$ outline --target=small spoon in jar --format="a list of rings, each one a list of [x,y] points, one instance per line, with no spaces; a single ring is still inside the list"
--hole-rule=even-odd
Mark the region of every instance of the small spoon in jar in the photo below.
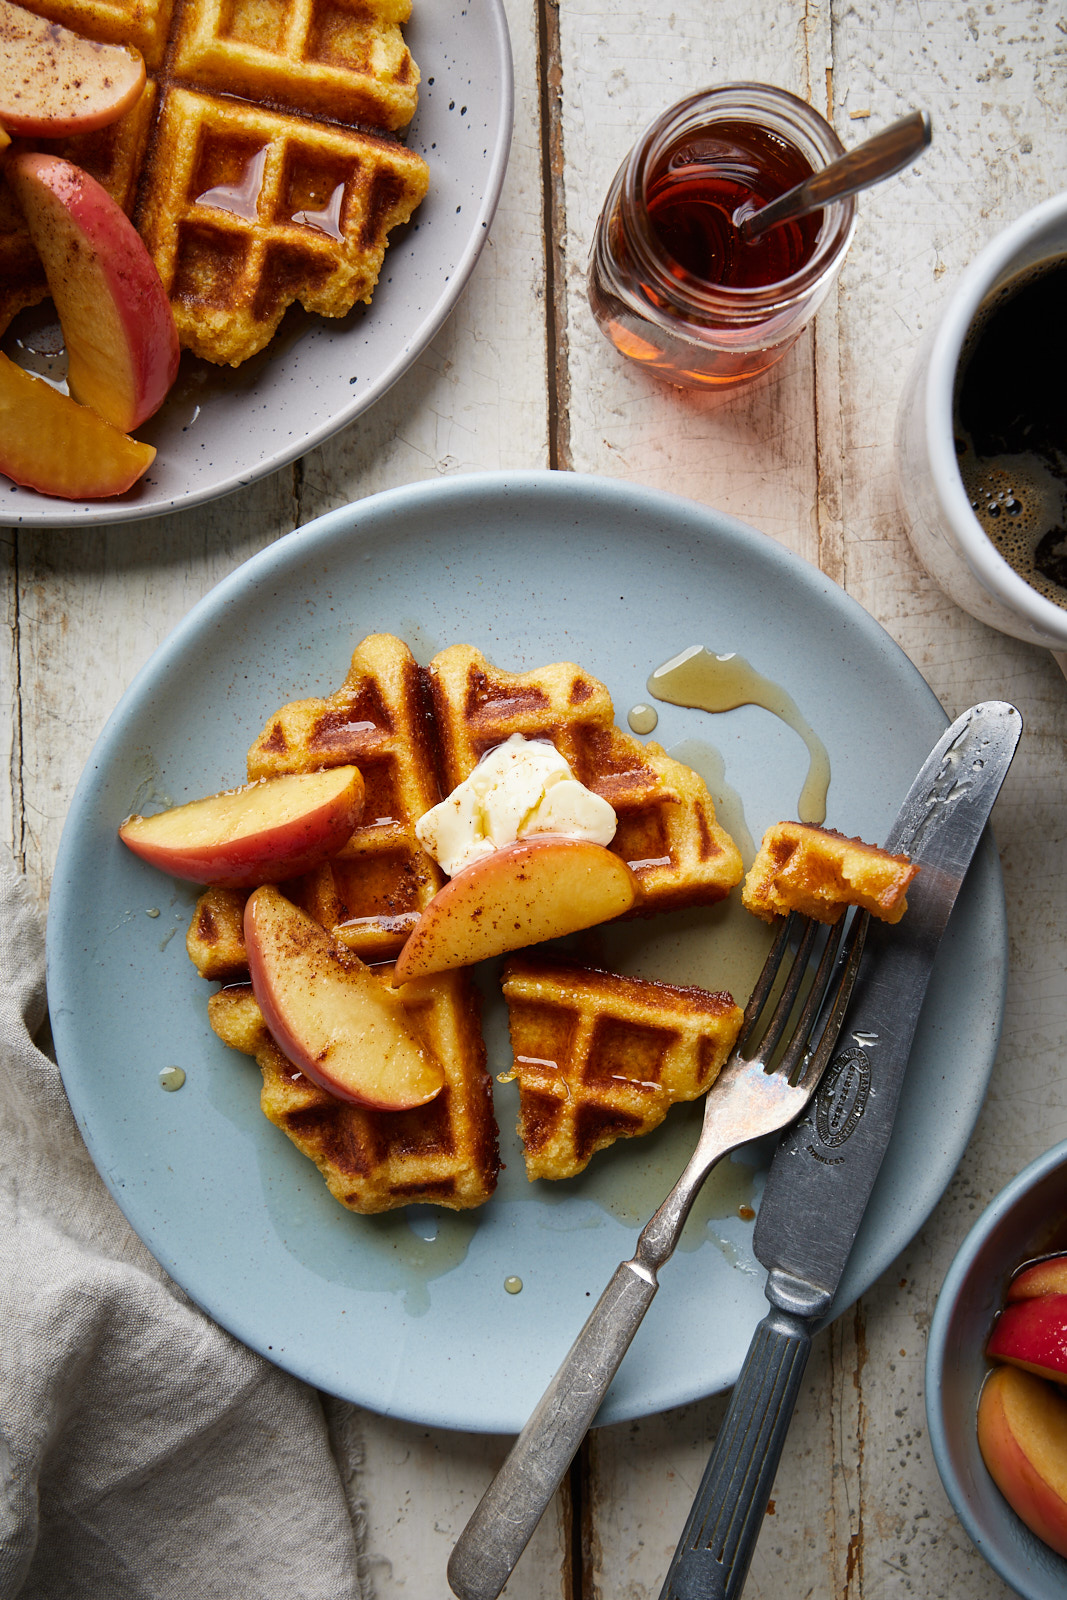
[[[825,206],[833,200],[846,198],[898,172],[911,163],[932,140],[931,117],[925,112],[914,112],[895,122],[761,208],[752,211],[747,203],[738,208],[732,219],[743,240],[751,244],[771,228]]]

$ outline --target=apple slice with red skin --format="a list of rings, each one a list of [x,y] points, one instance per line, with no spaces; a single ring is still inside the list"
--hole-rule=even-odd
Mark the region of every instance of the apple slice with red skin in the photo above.
[[[1017,1300],[1007,1305],[998,1317],[987,1345],[987,1354],[994,1359],[1008,1362],[1059,1383],[1067,1383],[1067,1294],[1042,1294],[1032,1298]]]
[[[392,980],[395,985],[572,933],[618,917],[633,907],[636,892],[635,879],[626,863],[600,844],[557,836],[544,835],[519,840],[471,863],[449,880],[428,904],[397,958]]]
[[[253,887],[298,876],[338,850],[353,833],[362,812],[365,785],[357,767],[348,766],[268,778],[148,816],[133,815],[119,828],[119,837],[137,856],[174,877],[222,887]]]
[[[59,138],[92,131],[117,120],[139,97],[145,85],[145,61],[133,46],[96,42],[6,0],[0,0],[0,120],[10,133],[30,137]]]
[[[1020,1270],[1009,1285],[1006,1298],[1009,1303],[1049,1294],[1067,1295],[1067,1256],[1061,1254],[1037,1260]]]
[[[25,372],[0,352],[0,472],[19,484],[53,496],[75,500],[105,498],[125,493],[142,476],[157,455],[154,447],[127,437],[86,406],[81,406],[40,378]]]
[[[8,158],[4,174],[20,202],[34,245],[40,257],[61,324],[68,353],[68,387],[73,398],[89,406],[124,434],[139,426],[159,408],[177,376],[180,351],[172,310],[146,246],[117,202],[87,172],[54,155],[26,152]]]
[[[314,1082],[336,1097],[384,1111],[410,1109],[432,1100],[445,1084],[441,1065],[411,1029],[401,998],[352,952],[335,943],[318,923],[270,886],[262,886],[250,898],[245,909],[244,928],[252,987],[267,1027],[282,1053]]]
[[[983,1387],[978,1406],[978,1439],[982,1457],[996,1485],[1018,1516],[1041,1540],[1060,1555],[1067,1557],[1067,1400],[1052,1386],[1012,1365],[995,1368]]]

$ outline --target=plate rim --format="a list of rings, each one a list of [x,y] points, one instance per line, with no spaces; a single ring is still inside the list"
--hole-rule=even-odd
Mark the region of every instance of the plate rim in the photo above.
[[[578,511],[591,500],[600,507],[613,500],[673,517],[682,514],[702,526],[701,537],[719,538],[723,530],[746,545],[758,547],[761,557],[836,601],[925,694],[943,726],[949,720],[922,675],[884,628],[855,600],[818,569],[759,530],[728,513],[669,491],[593,475],[537,469],[523,472],[474,473],[398,486],[327,512],[258,552],[215,585],[180,621],[136,675],[103,728],[73,796],[58,853],[48,925],[49,983],[58,970],[57,921],[64,901],[72,825],[85,792],[92,789],[97,771],[108,762],[112,741],[119,736],[127,708],[140,698],[142,687],[166,670],[169,658],[182,650],[186,637],[253,584],[303,558],[320,542],[327,546],[344,531],[358,535],[361,520],[385,512],[401,517],[412,502],[451,500],[483,502],[530,494],[547,503],[562,496],[573,500]],[[872,1285],[925,1222],[950,1179],[954,1166],[923,1195],[920,1210],[882,1222],[875,1259],[860,1270],[848,1270],[831,1317],[835,1317]],[[994,1007],[996,1024],[984,1069],[971,1078],[971,1102],[962,1109],[963,1137],[956,1163],[965,1148],[986,1091],[1003,1017],[1006,974],[1002,963]],[[433,1415],[396,1404],[374,1405],[363,1396],[356,1401],[409,1421],[486,1432],[513,1432],[512,1422],[465,1421],[454,1415]],[[999,916],[998,947],[1006,947],[1006,912],[999,858],[987,833],[986,866]],[[628,1420],[714,1392],[700,1385],[675,1399],[604,1412],[603,1421]],[[57,1056],[62,1054],[65,1023],[57,1022]],[[79,1116],[79,1125],[96,1163],[92,1137]],[[164,1266],[197,1299],[183,1278],[164,1261]],[[313,1383],[318,1380],[304,1368],[297,1373]],[[261,1350],[245,1333],[236,1334]],[[111,1190],[123,1210],[122,1195]]]

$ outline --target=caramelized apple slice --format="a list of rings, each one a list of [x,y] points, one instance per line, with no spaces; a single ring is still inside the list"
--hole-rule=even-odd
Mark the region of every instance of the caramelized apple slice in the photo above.
[[[132,815],[119,829],[119,838],[139,857],[175,877],[224,887],[253,887],[298,876],[340,848],[353,833],[363,809],[364,783],[357,767],[347,766],[314,773],[277,776],[192,802],[149,816]]]
[[[402,1002],[354,953],[334,944],[322,927],[273,888],[265,885],[250,897],[245,912],[244,930],[253,990],[269,1031],[283,1054],[311,1079],[336,1097],[383,1110],[406,1110],[426,1103],[439,1093],[445,1081],[441,1066],[410,1029]]]
[[[18,484],[66,499],[93,499],[118,495],[129,489],[143,474],[156,456],[154,447],[130,439],[90,409],[80,405],[42,380],[23,371],[0,353],[0,471]]]
[[[401,951],[392,975],[394,984],[460,966],[586,928],[625,914],[635,902],[635,881],[628,865],[601,844],[555,836],[541,836],[522,840],[472,862],[446,883],[428,904]]]
[[[59,138],[100,128],[118,119],[137,100],[145,84],[145,65],[140,53],[131,46],[97,43],[6,0],[0,0],[0,121],[10,133],[33,137]]]
[[[90,406],[123,433],[136,428],[160,407],[178,372],[179,346],[173,315],[156,268],[144,244],[124,212],[98,182],[73,164],[48,154],[22,153],[8,159],[4,173],[21,205],[59,316],[68,353],[68,387],[73,398]]]

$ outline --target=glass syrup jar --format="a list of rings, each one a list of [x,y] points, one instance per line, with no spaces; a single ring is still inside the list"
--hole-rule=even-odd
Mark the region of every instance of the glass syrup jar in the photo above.
[[[588,273],[588,299],[599,327],[621,353],[673,384],[702,390],[752,381],[786,353],[825,298],[843,261],[855,227],[855,201],[853,196],[773,229],[752,244],[743,241],[731,218],[741,206],[756,210],[844,153],[833,128],[805,102],[777,87],[740,82],[698,92],[667,110],[647,127],[613,180],[595,229]]]

